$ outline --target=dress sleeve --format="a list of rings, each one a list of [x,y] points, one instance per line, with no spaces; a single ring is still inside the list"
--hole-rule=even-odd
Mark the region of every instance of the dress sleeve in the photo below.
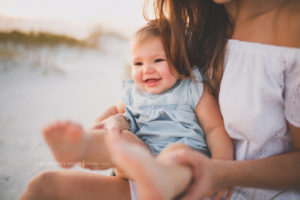
[[[297,127],[300,127],[300,51],[298,51],[291,61],[286,63],[286,68],[284,76],[284,85],[285,83],[284,92],[284,97],[285,115],[286,119],[292,124]]]
[[[202,95],[203,91],[203,79],[202,75],[198,69],[196,68],[194,68],[193,71],[193,80],[190,81],[190,97],[191,95],[193,109],[195,110],[198,103]]]

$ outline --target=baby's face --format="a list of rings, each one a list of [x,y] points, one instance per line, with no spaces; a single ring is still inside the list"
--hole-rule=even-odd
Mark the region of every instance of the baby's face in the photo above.
[[[132,61],[132,76],[138,88],[151,94],[158,94],[163,92],[172,87],[177,81],[177,77],[173,71],[173,74],[169,66],[161,40],[158,36],[147,40],[141,44],[136,45],[133,41],[133,45],[131,49]]]

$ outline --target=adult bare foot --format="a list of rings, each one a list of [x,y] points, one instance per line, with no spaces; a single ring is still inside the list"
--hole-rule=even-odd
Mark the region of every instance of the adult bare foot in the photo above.
[[[140,146],[136,144],[132,144],[125,141],[120,134],[113,133],[107,135],[106,139],[107,145],[110,151],[113,164],[120,169],[126,174],[128,179],[132,180],[136,185],[140,199],[147,200],[151,200],[155,199],[160,200],[167,200],[172,199],[178,195],[183,191],[186,186],[181,182],[181,178],[178,173],[184,176],[188,177],[190,172],[175,165],[168,161],[164,162],[158,162],[151,153]]]
[[[73,166],[77,162],[81,160],[86,149],[87,143],[87,137],[82,127],[78,124],[68,121],[64,122],[56,122],[49,125],[44,128],[43,131],[44,138],[46,142],[50,147],[52,151],[55,158],[61,167],[68,168]]]

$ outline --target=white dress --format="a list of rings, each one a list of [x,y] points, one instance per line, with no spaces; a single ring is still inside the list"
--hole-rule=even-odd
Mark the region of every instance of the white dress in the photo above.
[[[233,141],[235,152],[235,160],[242,160],[257,159],[280,154],[291,151],[292,147],[291,140],[291,135],[288,130],[286,120],[295,126],[300,128],[300,49],[248,42],[233,40],[228,41],[224,72],[221,84],[219,100],[221,111],[224,118],[225,127]],[[264,199],[300,199],[300,191],[288,191],[266,190],[251,188],[235,188],[235,193],[231,199],[253,199],[257,200]]]

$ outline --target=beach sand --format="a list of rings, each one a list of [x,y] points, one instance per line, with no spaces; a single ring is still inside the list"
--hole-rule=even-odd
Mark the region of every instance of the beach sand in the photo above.
[[[129,62],[129,54],[128,41],[106,38],[102,44],[101,50],[83,49],[62,46],[54,48],[46,47],[26,48],[22,47],[14,47],[25,53],[21,55],[18,54],[0,59],[0,183],[0,200],[18,199],[31,179],[37,174],[45,170],[60,170],[53,158],[49,149],[43,140],[41,132],[42,127],[48,123],[57,120],[70,120],[81,123],[87,129],[96,117],[107,107],[121,100],[122,90],[121,80],[124,76],[124,68]],[[110,174],[110,170],[93,172],[94,173]],[[72,169],[87,171],[78,167]]]

